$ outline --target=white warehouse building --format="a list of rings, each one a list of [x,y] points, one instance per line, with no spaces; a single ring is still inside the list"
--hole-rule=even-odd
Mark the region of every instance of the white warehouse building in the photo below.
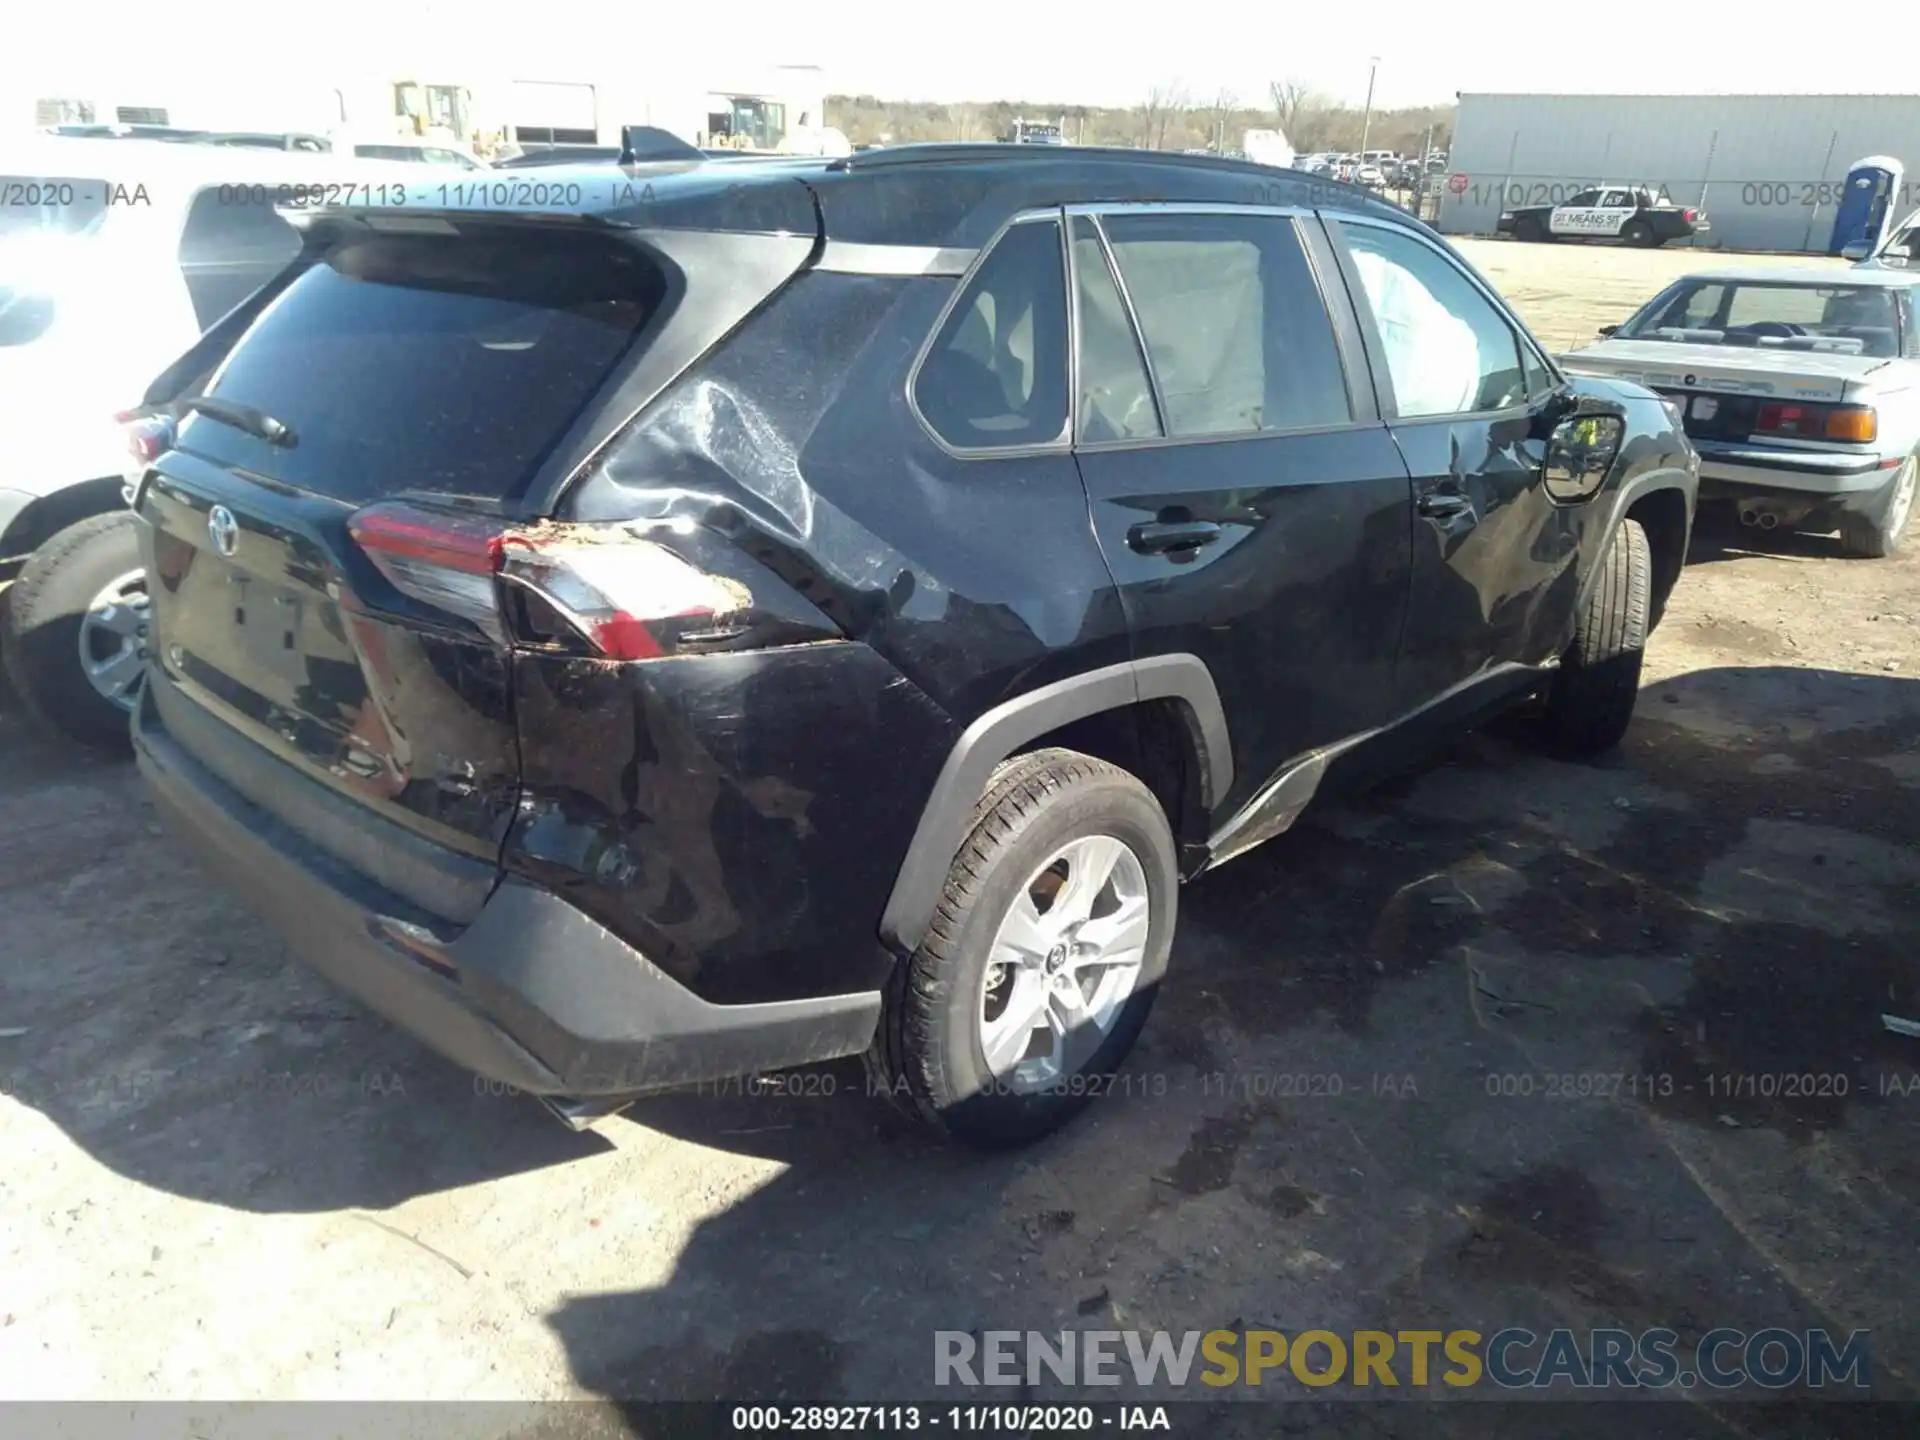
[[[1712,228],[1695,243],[1738,250],[1826,252],[1840,189],[1850,167],[1867,156],[1891,156],[1909,167],[1894,209],[1901,216],[1920,206],[1920,95],[1573,95],[1461,94],[1450,156],[1451,181],[1442,194],[1438,228],[1450,234],[1492,234],[1502,209],[1561,202],[1583,189],[1606,181],[1664,187],[1674,203],[1704,209]]]

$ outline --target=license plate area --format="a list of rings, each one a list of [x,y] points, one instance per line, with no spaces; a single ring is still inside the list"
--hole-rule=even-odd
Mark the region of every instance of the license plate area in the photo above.
[[[247,672],[298,683],[306,677],[302,630],[306,607],[302,597],[293,591],[244,574],[230,573],[225,581],[233,634],[231,648],[244,662]]]

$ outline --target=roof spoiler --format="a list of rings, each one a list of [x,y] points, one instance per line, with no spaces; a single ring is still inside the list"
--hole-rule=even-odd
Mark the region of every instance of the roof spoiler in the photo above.
[[[646,125],[627,125],[621,129],[621,149],[617,163],[624,166],[665,161],[701,161],[707,158],[702,151],[675,135],[658,127]]]

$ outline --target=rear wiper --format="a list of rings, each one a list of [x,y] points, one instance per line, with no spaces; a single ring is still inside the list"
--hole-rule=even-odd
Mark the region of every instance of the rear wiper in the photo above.
[[[290,426],[254,407],[209,395],[186,396],[177,402],[180,409],[206,414],[226,424],[251,434],[279,447],[290,448],[296,444],[297,437]]]

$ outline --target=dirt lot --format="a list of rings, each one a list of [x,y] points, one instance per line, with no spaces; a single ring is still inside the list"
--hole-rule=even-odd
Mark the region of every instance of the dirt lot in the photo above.
[[[1909,1297],[1920,1147],[1920,1043],[1884,1033],[1883,1008],[1920,1013],[1915,977],[1920,907],[1920,560],[1848,562],[1830,541],[1707,530],[1654,645],[1639,717],[1621,754],[1591,767],[1545,760],[1504,730],[1468,737],[1431,769],[1311,822],[1188,889],[1173,974],[1124,1088],[1059,1139],[1023,1157],[985,1159],[931,1148],[863,1095],[855,1068],[825,1071],[826,1098],[674,1095],[577,1137],[527,1101],[495,1096],[317,982],[161,834],[129,767],[74,759],[0,714],[0,1214],[0,1395],[12,1397],[925,1397],[935,1328],[1593,1326],[1872,1328],[1877,1390],[1910,1394],[1920,1323]],[[1556,349],[1589,335],[1698,256],[1489,243],[1470,248]],[[1469,1405],[1402,1421],[1349,1405],[1325,1423],[1359,1433],[1478,1433]],[[1563,1415],[1560,1434],[1615,1434],[1604,1406]],[[1755,1411],[1742,1434],[1783,1433]]]

